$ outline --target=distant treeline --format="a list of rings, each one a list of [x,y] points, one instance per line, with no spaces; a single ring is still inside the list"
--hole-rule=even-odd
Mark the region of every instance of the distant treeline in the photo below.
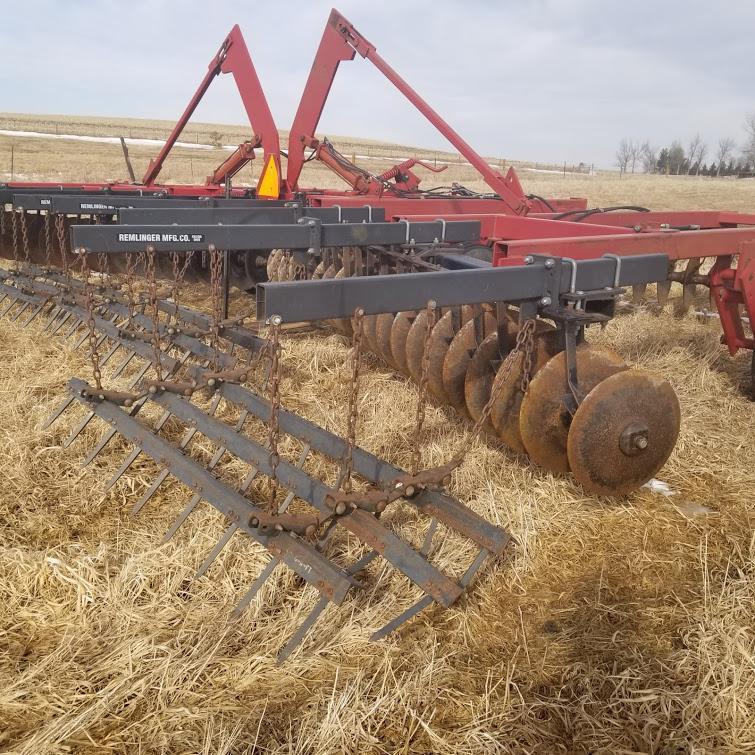
[[[743,146],[738,150],[736,141],[730,137],[724,137],[719,140],[713,153],[698,134],[685,146],[678,140],[674,140],[670,145],[658,148],[654,146],[647,140],[642,142],[626,138],[622,139],[616,153],[616,163],[621,173],[642,171],[646,173],[655,173],[671,175],[727,176],[748,177],[755,177],[755,113],[746,119],[744,125],[747,138]]]

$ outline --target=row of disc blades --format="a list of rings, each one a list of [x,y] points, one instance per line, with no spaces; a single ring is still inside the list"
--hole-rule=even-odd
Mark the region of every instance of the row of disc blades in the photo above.
[[[556,474],[571,472],[587,491],[614,496],[631,492],[656,475],[674,448],[681,416],[676,395],[668,382],[642,370],[630,369],[618,354],[583,343],[577,349],[578,386],[584,397],[573,414],[567,410],[568,385],[565,353],[560,348],[556,328],[538,320],[533,341],[531,380],[526,393],[522,393],[523,356],[517,355],[510,370],[497,369],[516,340],[519,325],[512,314],[502,318],[507,332],[499,338],[496,319],[489,308],[465,306],[456,311],[439,312],[431,331],[428,347],[427,385],[435,398],[477,421],[493,391],[498,397],[485,428],[517,453],[526,453],[540,466]],[[427,311],[382,314],[364,317],[363,339],[365,346],[396,370],[420,382],[427,327]],[[269,257],[268,274],[271,280],[288,280],[302,274],[288,251],[276,250]],[[343,277],[343,268],[320,265],[312,277],[320,278]],[[329,322],[336,330],[347,335],[352,332],[351,322],[346,319]]]

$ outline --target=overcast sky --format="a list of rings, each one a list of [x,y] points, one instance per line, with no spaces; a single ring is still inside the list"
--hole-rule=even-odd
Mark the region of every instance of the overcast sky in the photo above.
[[[612,165],[620,138],[648,139],[658,147],[678,137],[685,144],[698,131],[709,145],[709,158],[721,135],[743,141],[742,121],[755,107],[755,0],[722,0],[718,3],[693,0],[403,0],[339,0],[338,8],[383,56],[480,152],[508,158]],[[289,127],[332,2],[295,0],[127,0],[2,0],[0,7],[0,111],[172,118],[178,117],[220,42],[235,22],[241,26],[279,128]],[[366,61],[342,64],[320,124],[321,133],[350,135],[443,149],[447,144]],[[244,116],[230,76],[215,83],[195,118],[218,123],[243,123]]]

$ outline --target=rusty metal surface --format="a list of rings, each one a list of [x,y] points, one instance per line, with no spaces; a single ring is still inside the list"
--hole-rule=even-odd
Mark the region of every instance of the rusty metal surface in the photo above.
[[[499,345],[497,333],[492,333],[483,340],[471,358],[465,377],[465,402],[468,413],[475,421],[479,419],[489,398],[492,385],[498,365],[503,355],[499,355]],[[493,433],[495,430],[489,419],[484,426],[485,431]]]
[[[598,384],[585,398],[575,413],[568,436],[567,448],[569,465],[573,475],[587,492],[605,495],[622,495],[635,490],[658,473],[673,450],[680,428],[680,409],[677,397],[669,382],[649,372],[633,369],[615,373]]]
[[[498,437],[510,448],[519,453],[523,453],[525,449],[520,430],[520,410],[523,398],[522,383],[523,355],[519,355],[513,367],[508,373],[498,372],[493,382],[493,391],[498,395],[498,399],[492,408],[490,418]],[[544,366],[558,348],[555,331],[545,323],[538,323],[538,329],[533,338],[532,371],[531,379]]]
[[[375,335],[375,342],[377,349],[377,353],[387,364],[397,370],[399,365],[395,362],[392,352],[391,345],[391,334],[395,315],[391,313],[383,313],[376,316]]]
[[[534,376],[522,401],[519,419],[519,426],[523,447],[536,464],[554,473],[564,474],[569,471],[567,452],[567,439],[571,417],[563,401],[569,390],[567,381],[566,352],[560,352],[547,361]],[[628,369],[626,364],[619,355],[606,349],[593,347],[586,343],[578,346],[576,351],[579,388],[586,393],[590,391],[604,379],[617,372]]]
[[[394,362],[399,370],[406,376],[410,375],[406,348],[408,336],[412,326],[415,316],[415,312],[400,312],[396,314],[392,324],[390,340],[391,346],[391,352]]]

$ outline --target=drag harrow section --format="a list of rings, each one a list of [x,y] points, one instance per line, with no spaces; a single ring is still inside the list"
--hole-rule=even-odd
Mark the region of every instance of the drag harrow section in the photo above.
[[[383,637],[434,603],[447,608],[459,599],[487,558],[503,554],[510,537],[444,492],[443,486],[454,466],[404,471],[357,447],[353,426],[346,440],[280,408],[279,331],[273,326],[271,341],[265,341],[236,324],[226,323],[219,339],[216,306],[211,317],[172,302],[149,295],[136,306],[114,286],[97,286],[55,270],[28,265],[3,274],[0,295],[9,300],[4,310],[16,319],[30,307],[35,316],[46,310],[48,330],[71,337],[83,328],[77,347],[89,341],[97,384],[74,378],[68,384],[70,396],[43,425],[48,428],[68,409],[77,404],[86,411],[62,445],[67,448],[96,417],[109,427],[85,458],[82,467],[91,464],[117,434],[134,446],[103,488],[109,491],[141,455],[154,459],[161,471],[133,505],[132,514],[141,512],[170,475],[191,489],[191,496],[165,535],[170,539],[204,500],[226,517],[226,530],[195,574],[201,578],[238,531],[243,533],[269,553],[268,563],[236,606],[234,617],[247,607],[281,563],[319,595],[316,604],[278,654],[282,663],[305,638],[308,631],[330,603],[341,604],[351,589],[369,585],[368,567],[380,556],[420,591],[416,601],[373,633],[373,640]],[[442,552],[446,541],[460,539],[475,547],[466,570],[450,575],[431,562],[433,554]],[[412,543],[390,527],[392,508],[410,507],[425,521],[423,542]],[[263,384],[271,386],[270,402],[242,384],[266,362]],[[192,457],[192,443],[200,434],[215,446],[209,461]],[[232,458],[249,467],[242,481],[233,484],[222,477]],[[144,363],[124,388],[106,388],[124,375],[125,366],[135,358]],[[304,469],[317,458],[329,463],[333,485]],[[177,445],[161,435],[169,421],[184,428]],[[119,348],[127,357],[108,377],[101,374]],[[297,445],[298,455],[289,461],[278,452],[288,437]],[[362,543],[355,557],[353,546],[343,553],[341,531]],[[236,415],[231,424],[217,417],[222,401]],[[204,330],[187,335],[190,323]],[[152,405],[158,413],[144,411]],[[222,342],[229,352],[218,350]]]

